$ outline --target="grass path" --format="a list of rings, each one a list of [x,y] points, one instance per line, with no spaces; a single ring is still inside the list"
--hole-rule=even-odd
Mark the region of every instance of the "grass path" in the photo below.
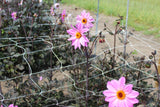
[[[159,12],[160,8],[159,3],[160,5],[160,0],[130,0],[129,11],[129,23],[128,21],[129,26],[133,27],[136,31],[144,31],[142,32],[146,35],[153,35],[156,37],[160,37],[160,16]],[[104,13],[106,15],[112,16],[116,16],[120,15],[125,17],[126,15],[126,10],[127,0],[100,0],[100,10],[99,8],[100,13]],[[99,0],[62,0],[62,3],[64,3],[68,5],[72,5],[73,4],[77,6],[91,11],[96,12],[97,6],[97,1]]]

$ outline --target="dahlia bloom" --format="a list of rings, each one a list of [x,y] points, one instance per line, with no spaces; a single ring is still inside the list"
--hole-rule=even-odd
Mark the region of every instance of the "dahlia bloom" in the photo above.
[[[139,102],[136,98],[139,94],[139,92],[132,90],[133,86],[132,84],[125,85],[125,77],[122,77],[118,80],[113,80],[108,82],[107,85],[108,90],[103,91],[104,96],[106,97],[105,100],[105,101],[109,102],[109,106],[107,107],[133,107],[133,104],[135,104]]]
[[[84,9],[81,13],[81,15],[79,15],[75,18],[77,19],[77,23],[81,23],[85,26],[84,27],[90,28],[93,27],[93,23],[91,22],[94,22],[94,18],[93,20],[92,15],[91,17],[89,11],[87,14],[85,10]]]
[[[35,12],[33,16],[36,17],[38,16]]]
[[[73,14],[68,14],[66,18],[69,25],[70,21],[70,18],[72,15]]]
[[[14,106],[14,104],[11,104],[7,107],[19,107],[16,105]]]
[[[14,106],[14,104],[11,104],[7,107],[19,107],[16,105]],[[0,106],[3,107],[3,105]]]
[[[16,20],[17,16],[17,12],[12,12],[12,14],[11,15],[13,20]]]
[[[61,18],[62,22],[64,22],[66,15],[66,10],[63,10],[62,15],[61,13]]]
[[[50,14],[54,16],[55,12],[54,14],[54,10],[53,5],[50,10]]]
[[[39,79],[41,81],[43,78],[41,75]]]
[[[20,6],[23,4],[23,0],[21,0],[21,2],[17,4]]]
[[[83,34],[88,31],[90,30],[87,28],[83,28],[83,25],[80,23],[79,22],[76,26],[76,28],[72,26],[71,25],[72,29],[67,30],[67,33],[71,35],[71,36],[68,40],[68,41],[72,41],[72,47],[74,44],[74,47],[76,50],[78,46],[80,50],[82,44],[82,46],[87,46],[85,47],[89,46],[86,44],[89,42],[88,38]]]
[[[55,3],[54,6],[55,9],[58,9],[59,7],[59,3]]]
[[[43,1],[44,0],[39,0],[39,3],[42,3]]]

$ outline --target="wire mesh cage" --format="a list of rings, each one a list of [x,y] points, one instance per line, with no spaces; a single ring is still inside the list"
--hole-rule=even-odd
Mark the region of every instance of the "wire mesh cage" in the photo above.
[[[159,86],[159,68],[160,62],[158,62],[159,50],[160,43],[152,38],[146,38],[143,34],[136,31],[132,28],[128,27],[128,23],[130,19],[129,8],[133,8],[137,3],[132,1],[122,0],[120,5],[125,5],[125,9],[119,6],[119,17],[114,16],[117,10],[108,8],[108,12],[109,16],[104,15],[103,5],[110,4],[114,4],[119,1],[111,0],[92,0],[88,5],[86,1],[79,1],[79,7],[74,3],[78,1],[72,0],[70,4],[74,4],[76,5],[67,5],[65,0],[60,1],[52,0],[40,1],[42,0],[9,0],[11,1],[2,0],[0,7],[0,80],[0,87],[1,105],[6,106],[13,104],[20,106],[46,107],[59,106],[70,106],[81,107],[86,106],[105,107],[109,106],[105,99],[103,92],[107,89],[106,84],[110,81],[115,79],[116,80],[123,76],[128,84],[133,84],[133,89],[140,93],[138,97],[139,101],[135,106],[139,106],[143,105],[151,107],[154,106],[159,107],[159,92],[157,87]],[[69,29],[75,29],[77,26],[77,16],[83,13],[84,8],[88,16],[92,16],[94,20],[93,27],[88,32],[84,32],[88,37],[90,42],[86,46],[82,46],[78,49],[74,49],[73,45],[75,41],[68,41],[71,36],[67,33]],[[121,14],[125,14],[125,16],[121,16]]]

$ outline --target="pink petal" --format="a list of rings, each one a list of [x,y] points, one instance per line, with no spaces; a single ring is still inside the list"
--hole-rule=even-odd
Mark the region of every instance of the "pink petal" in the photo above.
[[[81,13],[82,16],[85,15],[86,11],[84,9]]]
[[[125,78],[126,77],[121,77],[119,80],[119,88],[122,89],[123,89],[123,88],[125,85],[125,81],[126,83]]]
[[[88,32],[90,30],[87,28],[83,28],[81,32],[82,33]]]
[[[116,92],[116,89],[115,88],[110,81],[108,82],[107,83],[107,87],[108,89],[113,91]]]
[[[129,98],[136,98],[139,94],[139,92],[132,90],[133,91],[126,96]]]
[[[71,24],[72,29],[76,32],[77,32],[77,29],[72,25]]]
[[[88,47],[87,41],[86,43],[85,41],[85,46]]]
[[[42,75],[41,77],[40,75],[40,82],[43,78]]]
[[[106,90],[102,92],[104,93],[103,94],[108,97],[112,97],[116,96],[116,92],[114,92],[111,90]]]
[[[117,107],[121,107],[119,106],[123,107],[121,104],[121,100],[118,100],[116,106]]]
[[[119,107],[127,107],[124,100],[121,101],[120,99],[119,103]]]
[[[107,107],[116,107],[110,102],[109,101],[109,106]]]
[[[126,84],[123,90],[128,94],[132,91],[133,84],[132,86],[132,84],[128,84],[127,86]]]
[[[130,102],[129,102],[127,98],[124,100],[126,102],[124,103],[126,107],[133,107],[133,104]]]
[[[116,107],[118,104],[118,99],[114,99],[116,100],[113,100],[112,104]]]
[[[75,38],[77,37],[73,36],[69,38],[68,41],[71,41],[77,39]]]
[[[85,46],[85,40],[82,36],[80,39],[81,40],[79,40],[82,45]]]
[[[88,18],[90,15],[90,13],[86,13],[85,17]]]
[[[85,36],[82,37],[85,39],[85,42],[89,42],[88,38]]]
[[[111,81],[107,82],[107,87],[108,89],[113,91],[116,92],[118,90],[116,89],[117,83],[115,84],[113,84],[113,82],[109,82]],[[115,83],[116,82],[114,82],[114,83]]]
[[[14,107],[14,104],[11,104],[7,107]]]
[[[74,45],[74,49],[76,50],[77,49],[77,45]]]
[[[80,43],[78,39],[76,39],[74,46],[76,50],[77,48],[78,47]]]
[[[82,18],[79,14],[76,18],[76,20],[81,21],[82,19]]]
[[[76,24],[77,29],[81,31],[83,28],[83,27],[82,23],[77,23],[79,24]]]
[[[139,102],[140,101],[135,98],[129,99],[131,98],[127,98],[126,101],[127,103],[131,105],[135,104]]]
[[[116,99],[116,97],[105,97],[105,101],[107,102],[111,102],[111,103],[115,101]]]
[[[91,22],[95,21],[91,15],[89,18],[90,22]]]
[[[121,77],[119,80],[119,81],[121,84],[125,84],[126,80],[125,81],[125,77]]]
[[[76,31],[72,29],[68,29],[70,30],[67,30],[67,33],[70,35],[74,36],[76,32]]]
[[[72,41],[72,46],[73,46],[76,40],[77,39],[73,40]]]
[[[79,42],[78,46],[80,50],[81,48],[81,46]]]
[[[76,44],[77,43],[77,39],[76,39],[72,41],[72,46]]]

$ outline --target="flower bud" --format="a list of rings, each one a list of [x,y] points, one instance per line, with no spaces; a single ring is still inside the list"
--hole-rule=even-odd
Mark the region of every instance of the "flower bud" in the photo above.
[[[145,67],[148,68],[152,67],[151,66],[151,63],[149,61],[145,63]]]
[[[120,21],[117,21],[117,24],[120,24]]]
[[[152,59],[153,57],[153,55],[151,55],[150,54],[149,59]]]

